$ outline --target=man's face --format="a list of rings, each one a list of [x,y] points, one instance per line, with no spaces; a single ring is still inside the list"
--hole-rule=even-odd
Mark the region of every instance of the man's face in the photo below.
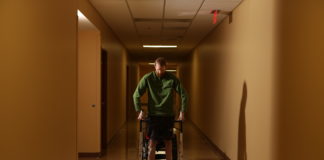
[[[164,74],[166,70],[166,66],[161,66],[160,64],[156,63],[155,66],[156,73],[158,76],[162,76]]]

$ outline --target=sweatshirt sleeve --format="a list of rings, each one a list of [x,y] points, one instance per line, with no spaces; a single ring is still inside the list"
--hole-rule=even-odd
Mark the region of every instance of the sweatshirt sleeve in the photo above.
[[[136,112],[139,112],[141,109],[141,103],[140,99],[143,94],[145,93],[147,86],[146,82],[146,78],[145,77],[147,76],[144,76],[140,81],[133,95],[133,99]]]
[[[176,92],[180,95],[181,99],[181,110],[179,111],[183,112],[187,111],[188,100],[188,96],[185,90],[182,85],[178,79],[176,79],[175,88]]]

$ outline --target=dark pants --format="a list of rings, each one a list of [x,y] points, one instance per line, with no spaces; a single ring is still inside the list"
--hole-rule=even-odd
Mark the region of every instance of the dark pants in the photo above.
[[[151,140],[155,140],[159,141],[166,140],[172,140],[174,121],[174,116],[169,116],[165,117],[159,116],[149,116],[148,119],[148,136],[149,136]]]

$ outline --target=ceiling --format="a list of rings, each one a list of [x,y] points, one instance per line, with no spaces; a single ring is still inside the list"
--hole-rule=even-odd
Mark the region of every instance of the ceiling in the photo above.
[[[78,10],[78,30],[95,30],[99,31],[98,30],[95,26],[95,25],[90,22],[84,15],[81,11]]]
[[[217,17],[217,23],[213,25],[213,14],[211,14],[211,10],[219,10],[228,12],[233,10],[242,0],[89,0],[98,11],[116,34],[131,54],[135,56],[160,55],[166,56],[171,55],[181,56],[188,53],[216,26],[228,15],[220,12]],[[172,49],[157,49],[143,48],[142,44],[149,44],[164,45],[173,44],[178,45],[178,48]]]

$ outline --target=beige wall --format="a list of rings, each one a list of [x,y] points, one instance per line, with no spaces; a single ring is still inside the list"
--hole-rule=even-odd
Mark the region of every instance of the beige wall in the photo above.
[[[76,12],[78,3],[74,0],[67,1],[63,0],[32,0],[28,1],[20,0],[1,0],[0,5],[0,17],[1,21],[0,30],[0,103],[1,101],[0,122],[1,129],[0,136],[0,147],[1,159],[20,160],[20,159],[31,160],[73,160],[77,159],[76,137],[76,132],[77,68],[77,42],[76,38],[77,34],[77,21]]]
[[[127,115],[129,119],[134,119],[135,121],[137,115],[135,114],[136,112],[134,108],[133,98],[133,94],[137,86],[138,81],[138,77],[139,73],[138,67],[135,63],[131,62],[128,66],[129,70],[128,77],[128,87],[129,85],[128,92],[128,98]]]
[[[77,137],[78,139],[77,144],[78,152],[84,153],[91,152],[101,152],[101,78],[101,68],[100,70],[101,64],[101,50],[100,31],[94,30],[79,30],[78,33],[78,117],[77,121],[78,127]]]
[[[194,50],[191,58],[192,62],[191,71],[191,86],[190,93],[191,105],[189,113],[191,119],[209,139],[228,155],[230,159],[237,160],[244,159],[246,151],[249,160],[273,160],[272,154],[273,138],[272,128],[273,118],[273,107],[275,99],[274,95],[275,81],[274,64],[275,42],[275,11],[276,9],[274,0],[244,0],[239,7],[234,10],[233,15],[233,21],[230,25],[227,18]]]
[[[324,111],[322,96],[324,92],[324,78],[323,74],[324,62],[324,48],[322,44],[324,39],[324,22],[318,18],[324,15],[324,2],[315,0],[309,1],[244,0],[240,6],[234,10],[233,23],[229,25],[226,20],[219,26],[196,48],[191,57],[191,66],[187,65],[184,69],[191,72],[192,79],[187,82],[191,87],[191,103],[190,116],[192,120],[208,137],[212,142],[218,146],[232,159],[243,159],[258,160],[286,160],[323,159],[324,155],[322,151],[324,144],[324,130],[322,126],[324,119],[323,115]]]
[[[0,1],[0,53],[1,87],[0,94],[2,106],[1,116],[0,150],[2,159],[21,159],[22,154],[26,160],[50,159],[57,160],[66,160],[77,159],[77,124],[76,120],[77,110],[76,106],[77,100],[77,19],[76,12],[78,8],[86,14],[100,30],[102,34],[102,47],[108,50],[109,60],[109,104],[108,117],[110,123],[108,127],[108,139],[112,136],[125,121],[125,91],[127,54],[124,48],[90,4],[86,0],[54,1],[46,1],[34,0],[26,2],[21,0],[15,1]]]
[[[324,92],[324,38],[324,21],[322,20],[324,15],[324,1],[315,0],[305,1],[298,0],[294,1],[290,0],[280,1],[280,16],[278,25],[279,27],[279,42],[280,48],[277,56],[278,62],[278,85],[279,89],[277,93],[278,97],[277,116],[276,126],[278,127],[276,135],[278,137],[276,150],[277,154],[276,160],[287,160],[324,159],[324,130],[323,126],[324,122],[324,102],[323,98]]]
[[[113,137],[126,121],[126,69],[128,61],[127,55],[127,51],[112,31],[99,14],[89,2],[88,0],[78,0],[78,7],[81,12],[100,30],[101,36],[102,47],[107,51],[108,55],[108,98],[107,113],[108,121],[107,125],[108,131],[107,135],[108,141]]]
[[[181,82],[187,93],[189,100],[189,102],[193,102],[190,100],[193,98],[191,94],[192,94],[192,68],[193,70],[192,65],[191,57],[190,53],[189,56],[183,57],[184,62],[179,63],[179,68],[178,66],[179,72],[179,78]],[[190,115],[191,109],[188,109],[186,114],[185,112],[185,118],[188,119],[186,118]],[[192,103],[188,103],[188,108],[190,108],[192,107]]]
[[[126,79],[127,75],[126,71],[127,63],[127,57],[126,52],[125,50],[115,51],[111,48],[112,50],[107,49],[108,53],[108,114],[108,139],[110,140],[117,132],[122,126],[126,121]]]

